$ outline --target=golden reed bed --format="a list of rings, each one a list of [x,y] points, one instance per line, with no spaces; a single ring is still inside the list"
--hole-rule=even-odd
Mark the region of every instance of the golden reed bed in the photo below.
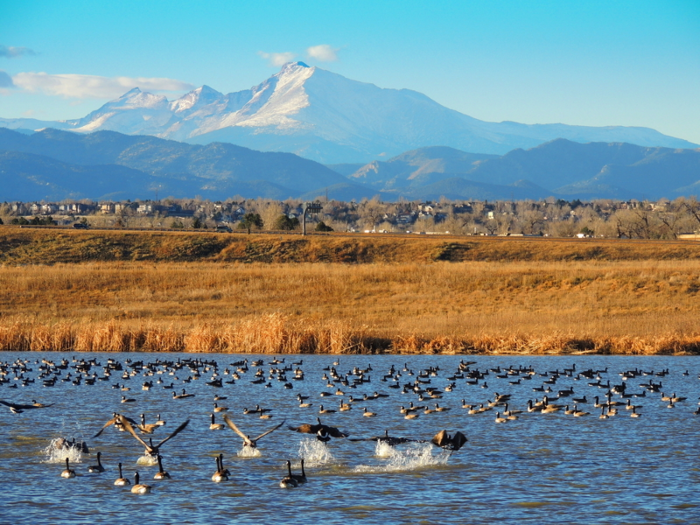
[[[248,353],[404,353],[549,354],[572,353],[635,354],[700,354],[700,248],[698,244],[504,240],[347,237],[242,236],[130,233],[37,233],[15,230],[0,239],[3,254],[0,275],[0,350],[244,352]],[[51,264],[19,266],[30,261]]]
[[[336,323],[315,327],[290,322],[281,316],[272,316],[250,319],[232,326],[208,324],[197,325],[183,332],[171,326],[144,325],[133,328],[118,322],[72,324],[68,322],[49,324],[18,320],[0,326],[0,350],[10,351],[191,352],[297,354],[395,353],[400,354],[491,354],[570,355],[593,354],[645,355],[661,354],[682,355],[700,353],[700,337],[675,335],[647,337],[637,336],[617,336],[581,338],[557,334],[551,335],[525,335],[495,336],[484,334],[471,337],[442,336],[427,338],[416,336],[377,337],[361,329],[355,329]]]

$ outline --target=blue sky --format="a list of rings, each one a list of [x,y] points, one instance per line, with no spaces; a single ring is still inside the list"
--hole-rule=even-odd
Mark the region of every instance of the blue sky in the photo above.
[[[175,98],[190,88],[206,84],[224,93],[250,88],[274,74],[285,59],[303,60],[353,79],[388,88],[406,88],[419,91],[448,107],[486,121],[644,126],[700,144],[700,0],[624,1],[366,1],[164,1],[0,0],[0,117],[28,116],[49,120],[81,117],[136,85]]]

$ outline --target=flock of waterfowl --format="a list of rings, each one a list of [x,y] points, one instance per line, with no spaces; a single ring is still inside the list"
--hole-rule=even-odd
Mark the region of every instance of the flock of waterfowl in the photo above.
[[[301,408],[318,414],[313,422],[287,426],[288,430],[313,436],[320,442],[346,438],[350,441],[376,441],[392,447],[411,442],[429,442],[448,451],[458,451],[468,442],[463,432],[442,430],[430,439],[389,435],[389,429],[379,436],[350,438],[348,432],[321,422],[320,415],[331,416],[336,413],[359,413],[365,418],[387,417],[386,410],[370,411],[369,404],[383,399],[382,407],[388,406],[392,398],[404,397],[393,416],[411,420],[427,416],[434,417],[454,409],[461,410],[465,418],[493,412],[496,425],[510,423],[529,414],[553,414],[578,418],[597,414],[600,419],[620,418],[626,413],[632,418],[640,418],[644,411],[639,399],[673,409],[685,405],[687,397],[664,393],[663,380],[671,372],[634,369],[611,373],[607,368],[578,370],[575,364],[561,370],[537,371],[531,366],[496,367],[480,370],[475,361],[460,360],[455,370],[443,371],[436,365],[413,371],[406,363],[402,368],[393,364],[385,370],[373,372],[372,365],[343,371],[339,360],[324,368],[320,377],[321,385],[308,386],[313,382],[303,370],[303,360],[287,364],[284,358],[242,359],[223,366],[211,359],[192,358],[169,360],[158,357],[150,361],[108,358],[104,365],[95,358],[74,358],[57,361],[20,359],[11,362],[0,362],[0,388],[17,390],[34,385],[50,388],[61,382],[76,386],[108,385],[119,393],[124,410],[113,414],[91,438],[97,441],[110,426],[129,435],[144,449],[144,454],[159,466],[155,480],[170,479],[170,474],[163,469],[163,446],[188,428],[192,419],[183,421],[167,436],[155,442],[152,436],[167,424],[158,414],[154,423],[147,423],[145,413],[140,413],[137,420],[126,415],[127,410],[144,402],[144,397],[128,397],[123,393],[139,388],[144,392],[159,389],[172,390],[172,402],[195,398],[199,394],[187,393],[185,385],[196,381],[212,388],[212,394],[228,390],[235,396],[235,385],[242,382],[290,391],[289,395]],[[227,395],[215,394],[213,398],[208,429],[214,431],[229,428],[242,439],[243,448],[256,449],[260,440],[285,426],[286,418],[254,437],[241,430],[225,403]],[[487,380],[504,393],[513,385],[532,384],[534,399],[513,399],[513,394],[493,392],[478,402],[451,402],[460,383],[467,388],[488,388]],[[307,481],[303,457],[300,474],[293,474],[290,460],[285,461],[286,474],[279,483],[282,488],[295,487]],[[0,401],[16,415],[39,409],[50,409],[55,403]],[[133,484],[123,476],[121,461],[116,486],[131,486],[131,492],[141,494],[151,492],[151,486],[142,482],[137,470],[133,474]],[[232,472],[224,466],[224,455],[215,454],[216,468],[210,479],[217,483],[229,480]],[[88,444],[63,437],[53,443],[57,450],[75,449],[88,453]],[[243,408],[242,415],[268,419],[274,417],[274,407]],[[88,473],[103,474],[106,470],[102,463],[102,453],[98,450],[95,465],[88,467]],[[338,409],[317,402],[315,397],[339,396]],[[67,456],[61,477],[70,479],[77,476]],[[354,394],[360,388],[373,393]],[[223,423],[216,423],[216,415],[220,413]]]

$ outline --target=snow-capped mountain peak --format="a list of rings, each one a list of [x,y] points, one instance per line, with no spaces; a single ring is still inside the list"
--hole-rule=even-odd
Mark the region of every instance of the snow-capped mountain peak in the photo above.
[[[204,85],[184,95],[180,98],[169,103],[169,107],[174,113],[179,113],[216,102],[220,102],[224,95],[208,86]]]
[[[326,163],[369,161],[428,146],[446,146],[468,152],[502,154],[516,148],[530,148],[557,138],[564,138],[578,142],[626,142],[639,145],[690,148],[696,146],[688,142],[666,136],[647,128],[610,127],[602,128],[561,125],[527,125],[511,122],[493,123],[481,121],[440,105],[425,95],[406,89],[383,89],[372,84],[355,81],[329,71],[300,62],[289,62],[262,83],[249,89],[225,95],[205,85],[169,103],[166,97],[145,92],[136,87],[81,119],[55,123],[55,127],[83,132],[106,129],[128,134],[147,134],[175,140],[206,144],[216,141],[227,142],[259,150],[291,152]]]
[[[155,109],[161,107],[167,106],[167,98],[162,95],[156,95],[146,92],[141,91],[139,87],[135,87],[117,99],[105,105],[114,108],[134,109],[141,108]]]

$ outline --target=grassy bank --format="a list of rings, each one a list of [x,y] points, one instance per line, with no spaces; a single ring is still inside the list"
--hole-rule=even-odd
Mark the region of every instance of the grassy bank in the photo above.
[[[530,243],[520,240],[485,243],[481,250],[528,251],[530,260],[507,262],[483,261],[447,262],[428,257],[444,240],[420,239],[398,239],[382,253],[388,261],[359,264],[297,262],[289,263],[229,262],[218,251],[206,262],[104,262],[0,267],[0,350],[210,351],[284,353],[402,352],[409,353],[621,353],[625,354],[700,353],[700,300],[700,259],[652,258],[654,242],[609,248],[635,250],[637,260],[543,260],[547,252],[577,250],[576,241]],[[310,238],[309,243],[364,242],[377,251],[392,238],[345,239]],[[665,255],[677,249],[696,250],[695,246],[656,246]],[[389,258],[390,249],[413,257],[413,261]],[[183,242],[176,233],[167,243]],[[259,236],[261,242],[274,242],[267,236]]]
[[[228,234],[181,232],[109,231],[38,229],[21,229],[17,227],[0,226],[0,265],[20,265],[97,262],[195,262],[290,263],[315,262],[368,264],[381,263],[490,261],[510,262],[693,260],[700,260],[700,243],[689,241],[658,241],[583,239],[472,237],[422,235],[342,234],[301,236],[273,234]]]

